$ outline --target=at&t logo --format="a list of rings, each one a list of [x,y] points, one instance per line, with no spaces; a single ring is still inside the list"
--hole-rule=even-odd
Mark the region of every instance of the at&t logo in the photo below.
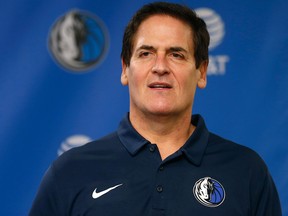
[[[78,147],[88,143],[88,142],[92,141],[91,138],[85,135],[77,134],[79,135],[73,135],[65,139],[61,144],[59,148],[57,153],[58,155],[59,156],[65,152],[75,147]]]
[[[209,8],[199,8],[195,10],[199,17],[200,17],[205,21],[210,37],[210,43],[209,48],[210,52],[212,50],[222,43],[223,40],[225,35],[225,25],[221,17],[213,10]],[[224,75],[226,72],[226,65],[229,61],[229,56],[227,55],[210,55],[209,58],[208,75]]]

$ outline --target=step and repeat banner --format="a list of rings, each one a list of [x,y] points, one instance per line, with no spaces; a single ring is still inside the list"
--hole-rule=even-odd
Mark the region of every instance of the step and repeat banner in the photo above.
[[[135,11],[144,4],[152,1],[138,0],[104,0],[67,0],[59,1],[13,0],[0,3],[1,32],[0,37],[0,169],[0,215],[18,216],[27,215],[43,175],[51,162],[64,152],[76,146],[82,145],[91,140],[97,139],[115,130],[120,120],[127,113],[129,106],[128,89],[120,84],[121,65],[120,56],[123,30]],[[193,112],[202,114],[209,130],[231,140],[254,149],[266,162],[274,179],[279,192],[284,215],[288,216],[288,38],[288,2],[283,0],[264,1],[192,0],[172,1],[182,3],[194,9],[206,22],[211,36],[210,57],[207,88],[203,90],[198,89]]]

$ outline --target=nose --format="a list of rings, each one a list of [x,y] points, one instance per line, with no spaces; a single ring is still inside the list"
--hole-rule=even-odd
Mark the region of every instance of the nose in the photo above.
[[[154,64],[152,68],[152,72],[156,74],[163,75],[169,73],[170,73],[170,71],[167,60],[165,57],[165,55],[157,55],[155,59],[155,60]]]

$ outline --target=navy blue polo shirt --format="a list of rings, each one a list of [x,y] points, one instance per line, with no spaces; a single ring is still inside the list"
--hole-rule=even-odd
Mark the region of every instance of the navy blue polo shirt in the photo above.
[[[278,195],[275,186],[266,166],[262,160],[255,152],[248,148],[231,142],[209,132],[201,116],[197,115],[192,115],[192,123],[196,128],[192,135],[179,150],[162,161],[156,144],[150,142],[142,137],[132,126],[127,115],[121,122],[117,131],[101,139],[87,144],[81,147],[72,149],[61,156],[51,165],[42,182],[29,216],[55,215],[84,216],[113,216],[117,215],[134,216],[186,216],[190,215],[205,216],[221,216],[225,215],[232,216],[280,216],[281,212]]]

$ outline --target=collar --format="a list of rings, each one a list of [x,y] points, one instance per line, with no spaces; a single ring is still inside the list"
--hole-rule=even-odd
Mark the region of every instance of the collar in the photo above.
[[[206,149],[208,143],[209,133],[205,125],[204,119],[199,115],[193,115],[191,121],[191,122],[196,128],[193,133],[186,142],[180,149],[179,151],[183,152],[187,157],[189,161],[196,165],[200,165]],[[133,127],[129,119],[129,113],[122,119],[119,125],[117,132],[119,138],[121,142],[127,150],[131,155],[135,155],[139,152],[142,147],[150,142],[140,135]]]

